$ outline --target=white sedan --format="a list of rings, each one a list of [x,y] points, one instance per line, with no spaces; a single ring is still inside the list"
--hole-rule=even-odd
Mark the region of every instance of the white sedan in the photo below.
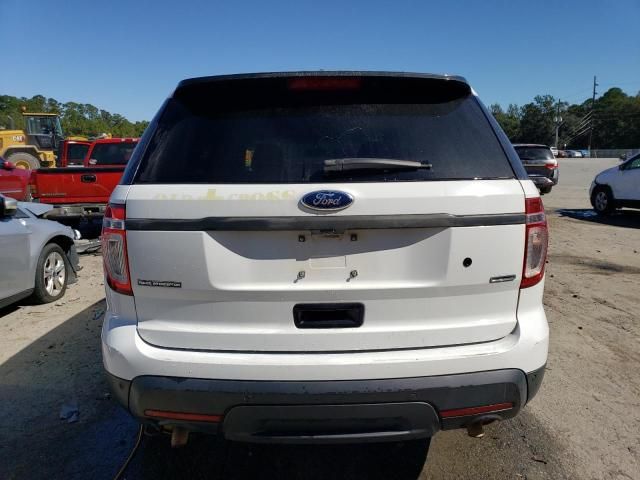
[[[63,296],[68,284],[75,282],[78,269],[78,258],[73,240],[79,238],[79,234],[68,227],[41,217],[53,207],[48,205],[18,202],[14,199],[0,195],[0,308],[30,296],[31,303],[48,303],[57,300]]]
[[[612,213],[616,209],[625,207],[634,208],[640,208],[640,154],[636,154],[618,166],[605,170],[597,175],[591,185],[590,192],[591,203],[597,213],[604,215]]]

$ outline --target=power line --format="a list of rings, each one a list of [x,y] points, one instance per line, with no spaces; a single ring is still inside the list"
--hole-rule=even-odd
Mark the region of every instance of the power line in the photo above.
[[[602,111],[600,112],[596,112],[594,117],[600,119],[605,118],[626,117],[630,117],[639,116],[640,112],[610,112]]]
[[[597,92],[596,93],[596,88],[598,85],[596,76],[594,76],[593,83],[593,91],[591,107],[591,112],[593,112],[595,107],[595,99]],[[591,152],[593,133],[593,126],[594,124],[593,119],[590,123],[590,127],[588,147],[589,155],[591,158]]]
[[[591,90],[583,90],[582,92],[573,94],[571,95],[562,95],[559,99],[569,100],[573,99],[577,97],[588,97],[588,92]]]
[[[626,82],[620,82],[608,83],[601,85],[604,87],[616,87],[622,85],[636,85],[640,86],[640,82],[636,81],[628,81]]]

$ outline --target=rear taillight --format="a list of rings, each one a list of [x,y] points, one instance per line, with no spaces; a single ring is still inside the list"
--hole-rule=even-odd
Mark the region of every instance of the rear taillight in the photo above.
[[[101,240],[103,257],[107,283],[109,287],[119,293],[129,295],[133,295],[130,279],[128,265],[125,222],[126,218],[126,209],[124,205],[120,205],[110,204],[106,209],[104,214]]]
[[[545,168],[547,169],[554,170],[558,168],[558,166],[557,162],[553,161],[549,162],[546,162],[545,164]]]
[[[548,230],[546,218],[541,197],[525,198],[526,228],[524,261],[522,279],[520,288],[527,288],[535,285],[541,281],[544,275],[544,270],[546,261],[548,244]]]

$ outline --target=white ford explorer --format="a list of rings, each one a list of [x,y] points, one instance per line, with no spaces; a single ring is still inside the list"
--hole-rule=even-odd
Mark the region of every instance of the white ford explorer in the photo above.
[[[465,428],[478,433],[486,422],[514,417],[539,390],[547,357],[548,327],[542,302],[548,231],[542,202],[511,144],[466,81],[458,76],[371,72],[295,72],[205,77],[182,81],[147,128],[106,211],[102,235],[108,309],[102,332],[104,365],[115,396],[140,422],[172,433],[173,443],[183,443],[189,431],[216,432],[228,439],[247,442],[328,443],[372,441],[424,442],[442,429]]]

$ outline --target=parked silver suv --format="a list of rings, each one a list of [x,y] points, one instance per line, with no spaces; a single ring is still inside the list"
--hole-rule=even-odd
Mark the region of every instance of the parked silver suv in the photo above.
[[[548,227],[539,194],[507,138],[462,77],[417,74],[364,72],[303,72],[206,77],[182,81],[147,129],[110,201],[104,221],[103,242],[108,309],[102,333],[104,364],[117,398],[140,421],[172,432],[174,443],[182,443],[189,431],[217,432],[228,439],[252,442],[353,442],[428,439],[439,430],[466,427],[476,434],[486,422],[513,417],[537,393],[547,356],[548,330],[542,299]]]

